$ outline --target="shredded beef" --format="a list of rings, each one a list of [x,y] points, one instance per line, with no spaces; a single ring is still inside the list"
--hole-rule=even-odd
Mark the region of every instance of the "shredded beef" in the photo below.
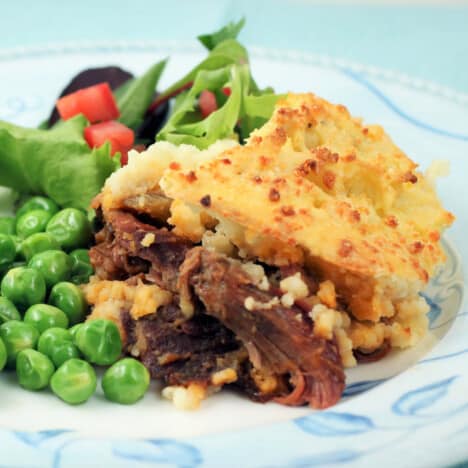
[[[231,367],[235,369],[239,367],[240,362],[247,358],[247,353],[241,349],[241,344],[236,338],[233,332],[224,327],[220,327],[217,320],[205,314],[197,314],[192,320],[187,320],[176,304],[169,304],[158,309],[157,313],[146,316],[131,324],[124,322],[129,339],[129,349],[138,343],[139,357],[149,370],[152,378],[161,379],[166,383],[172,385],[182,385],[194,382],[209,384],[212,373]]]
[[[338,401],[344,389],[344,373],[336,343],[313,335],[313,329],[310,323],[303,320],[301,311],[294,306],[287,308],[278,303],[264,309],[259,307],[252,311],[246,309],[245,302],[248,297],[259,303],[266,304],[276,297],[269,292],[260,290],[252,284],[252,280],[240,266],[221,255],[199,248],[194,248],[189,252],[187,261],[193,263],[192,256],[198,258],[197,267],[193,270],[191,280],[195,293],[206,307],[206,313],[215,317],[231,330],[245,343],[250,343],[259,351],[260,365],[275,374],[290,374],[293,385],[299,379],[305,379],[302,391],[289,400],[287,404],[296,405],[308,403],[317,408],[324,408],[334,404]]]
[[[274,398],[283,404],[298,405],[307,403],[316,408],[325,408],[337,402],[344,388],[344,373],[336,342],[313,336],[313,322],[298,306],[284,307],[277,300],[279,292],[274,286],[265,292],[256,287],[239,262],[209,251],[175,235],[172,231],[143,222],[130,213],[115,211],[107,215],[105,228],[96,237],[97,243],[89,255],[99,275],[108,279],[127,279],[135,275],[141,275],[146,280],[174,293],[174,303],[160,308],[153,314],[132,322],[127,315],[121,319],[128,336],[128,350],[135,350],[154,378],[162,379],[168,385],[182,385],[197,382],[209,385],[213,373],[228,368],[236,370],[238,378],[234,385],[255,400],[262,401]],[[269,392],[260,389],[251,374],[258,371],[264,375],[273,375],[279,384]],[[188,318],[179,307],[179,300],[183,297],[194,305],[194,314]],[[248,297],[256,304],[266,304],[276,299],[276,303],[268,308],[256,306],[249,310],[244,306]],[[316,289],[314,280],[300,271],[311,288]],[[291,272],[284,268],[278,275],[283,277]],[[143,241],[149,233],[151,242]]]

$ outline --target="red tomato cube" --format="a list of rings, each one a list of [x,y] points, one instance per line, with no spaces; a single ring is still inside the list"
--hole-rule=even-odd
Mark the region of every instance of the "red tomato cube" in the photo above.
[[[66,120],[79,114],[82,114],[92,123],[109,120],[117,119],[120,114],[114,96],[108,83],[103,83],[82,89],[61,98],[55,104],[62,119]]]
[[[200,93],[199,99],[199,107],[203,118],[208,117],[212,112],[216,111],[218,107],[215,94],[209,90],[205,90]]]
[[[134,131],[117,121],[109,121],[87,126],[84,131],[84,137],[88,144],[92,148],[102,146],[105,142],[109,141],[111,145],[111,154],[113,155],[117,152],[121,153],[123,157],[132,148],[134,141]]]

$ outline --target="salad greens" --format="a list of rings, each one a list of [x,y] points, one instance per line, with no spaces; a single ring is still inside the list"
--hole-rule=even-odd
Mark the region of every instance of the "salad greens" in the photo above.
[[[158,140],[165,140],[178,144],[192,144],[202,149],[222,138],[237,138],[242,142],[252,131],[265,123],[270,117],[279,96],[270,88],[260,90],[251,74],[248,54],[244,46],[236,39],[245,22],[244,18],[210,34],[201,35],[197,38],[208,50],[208,55],[190,71],[166,89],[153,101],[157,84],[166,66],[166,60],[156,63],[141,76],[127,81],[113,92],[120,112],[119,122],[136,131],[154,113],[171,98],[175,97],[166,123],[154,138]],[[71,207],[86,210],[91,200],[101,189],[107,177],[120,166],[119,152],[111,158],[112,147],[108,141],[98,148],[90,148],[84,138],[84,130],[90,123],[82,116],[77,116],[69,120],[57,122],[51,129],[23,128],[0,120],[0,184],[23,194],[45,195],[61,207]],[[202,113],[200,109],[200,94],[211,92],[215,98],[215,107],[208,112]]]
[[[245,18],[243,18],[236,23],[229,23],[225,26],[219,30],[211,34],[198,35],[197,39],[209,50],[211,50],[224,41],[230,39],[236,39],[241,30],[245,24]]]
[[[50,130],[24,128],[0,121],[0,185],[9,187],[19,192],[46,195],[59,205],[87,209],[91,200],[100,190],[107,177],[120,166],[118,157],[110,158],[110,145],[107,143],[96,149],[90,149],[83,137],[83,131],[88,122],[82,115],[59,124]]]
[[[119,121],[129,127],[135,129],[143,122],[143,118],[145,113],[152,101],[157,84],[168,60],[164,60],[155,64],[140,77],[130,80],[116,90],[114,94],[117,99],[117,102],[120,113]]]
[[[216,70],[232,64],[244,64],[248,63],[248,55],[246,49],[237,41],[233,39],[228,39],[219,44],[211,51],[207,57],[183,77],[160,94],[159,99],[161,100],[172,95],[179,90],[195,79],[198,73],[204,70]]]
[[[219,139],[232,136],[241,108],[243,81],[247,78],[245,66],[237,66],[233,65],[215,70],[202,70],[198,73],[191,89],[184,94],[177,103],[176,108],[166,124],[157,135],[158,140],[166,140],[176,144],[191,144],[203,150]],[[204,119],[194,122],[190,122],[197,100],[197,96],[204,90],[214,91],[228,85],[232,92],[222,107]]]

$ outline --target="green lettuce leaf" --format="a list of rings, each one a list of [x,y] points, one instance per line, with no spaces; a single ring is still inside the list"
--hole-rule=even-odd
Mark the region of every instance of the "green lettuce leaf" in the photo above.
[[[161,100],[172,95],[188,83],[194,81],[194,80],[199,72],[205,70],[216,70],[232,64],[243,64],[248,63],[248,55],[246,49],[237,41],[233,39],[228,39],[217,45],[210,53],[207,57],[182,78],[161,93],[161,95],[157,98]]]
[[[119,121],[129,127],[135,129],[143,122],[145,113],[153,99],[156,86],[168,60],[163,60],[154,65],[141,76],[131,80],[122,86],[123,90],[116,90],[114,94],[116,96],[118,107],[120,111],[120,116]]]
[[[200,42],[209,50],[213,49],[219,44],[224,41],[228,39],[236,39],[239,33],[245,24],[245,18],[241,18],[238,23],[231,22],[219,30],[213,33],[209,34],[201,35],[197,37]]]
[[[176,109],[158,135],[158,140],[164,140],[169,141],[177,145],[182,144],[191,144],[203,150],[219,139],[233,136],[235,126],[239,116],[242,103],[242,92],[245,85],[244,81],[248,80],[248,65],[237,66],[233,65],[216,70],[209,71],[203,70],[198,73],[193,85],[177,103]],[[214,91],[228,85],[231,89],[231,94],[222,106],[203,120],[196,121],[197,115],[195,114],[198,95],[204,90]]]
[[[118,155],[110,158],[110,145],[106,144],[96,149],[90,149],[83,137],[83,131],[88,122],[84,117],[78,116],[56,126],[50,130],[43,130],[20,127],[0,120],[0,185],[11,188],[22,193],[40,194],[48,196],[61,206],[87,209],[91,200],[101,189],[106,178],[120,166]]]
[[[190,90],[184,92],[176,98],[172,113],[165,125],[158,134],[157,139],[169,141],[177,145],[182,144],[191,144],[203,150],[219,139],[235,137],[235,128],[239,133],[242,140],[247,138],[253,130],[260,127],[271,117],[276,103],[283,95],[272,94],[271,88],[255,95],[250,94],[251,78],[249,66],[245,65],[231,65],[215,70],[203,70],[199,71]],[[219,95],[219,90],[228,86],[231,90],[229,97],[223,97],[224,102],[218,100],[219,108],[203,120],[197,108],[199,94],[206,89]]]

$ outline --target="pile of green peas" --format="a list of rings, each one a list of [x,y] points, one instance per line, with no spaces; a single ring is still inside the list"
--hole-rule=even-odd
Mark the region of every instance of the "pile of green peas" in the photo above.
[[[132,358],[121,358],[122,344],[118,326],[113,322],[104,318],[84,322],[89,309],[79,284],[86,283],[93,272],[87,248],[91,240],[92,232],[91,225],[85,213],[77,209],[67,208],[60,210],[56,203],[47,198],[35,196],[24,202],[18,209],[15,217],[1,217],[0,223],[0,369],[15,369],[19,384],[27,390],[36,391],[49,387],[61,400],[73,405],[83,403],[93,395],[97,386],[97,376],[93,364],[99,366],[110,366],[103,375],[101,385],[105,396],[108,400],[123,404],[132,404],[142,398],[148,389],[150,382],[149,372],[142,363]]]

